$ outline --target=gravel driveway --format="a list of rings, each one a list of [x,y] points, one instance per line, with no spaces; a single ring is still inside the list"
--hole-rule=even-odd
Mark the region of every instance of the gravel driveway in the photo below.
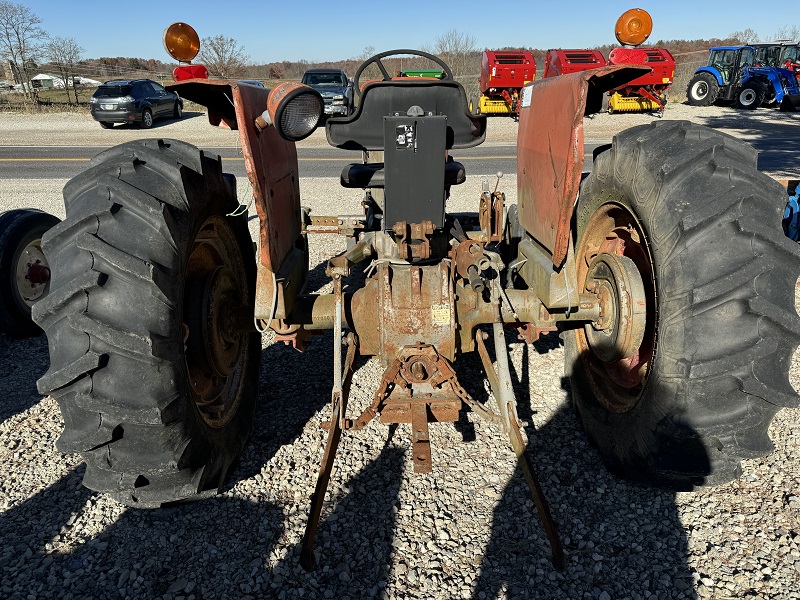
[[[563,574],[551,569],[548,546],[511,449],[499,429],[469,416],[456,425],[432,425],[433,474],[413,475],[408,426],[401,425],[392,437],[387,427],[374,423],[361,432],[343,435],[317,538],[318,568],[308,575],[298,567],[299,544],[326,437],[319,424],[329,417],[333,336],[329,333],[316,338],[302,355],[264,336],[258,418],[252,440],[223,495],[197,503],[152,511],[131,510],[80,486],[83,467],[77,455],[60,455],[53,447],[63,425],[56,403],[36,393],[35,381],[48,367],[46,339],[18,341],[0,336],[0,573],[0,595],[4,598],[155,598],[196,600],[218,598],[614,598],[800,598],[800,408],[781,411],[769,430],[777,449],[767,458],[746,461],[739,481],[693,493],[673,493],[630,485],[609,475],[582,434],[572,410],[559,337],[551,334],[533,345],[511,344],[521,414],[543,486],[566,547],[569,565]],[[142,137],[174,137],[207,146],[236,144],[233,133],[205,126],[201,115],[145,131],[123,128],[103,131],[85,115],[1,116],[0,144],[109,144]],[[59,194],[64,181],[32,180],[6,183],[0,191],[0,210],[33,205],[63,217]],[[356,210],[358,197],[330,179],[301,181],[302,200],[320,215]],[[378,361],[362,359],[352,385],[350,412],[357,414],[370,402],[382,370]],[[332,235],[312,239],[312,291],[329,289],[320,265],[345,245]],[[586,139],[609,139],[616,130],[651,119],[641,115],[600,115],[587,122]],[[711,122],[723,119],[738,136],[757,135],[754,121],[716,109],[691,109],[691,116]],[[458,375],[471,393],[485,400],[487,393],[476,356],[457,361]],[[454,190],[450,210],[476,210],[481,181],[471,179]],[[493,119],[489,126],[489,143],[513,141],[517,128],[510,119]],[[508,174],[500,184],[514,203],[516,178]],[[688,106],[673,106],[666,117],[685,118]],[[800,378],[797,354],[791,368],[795,387]],[[325,143],[318,132],[301,145]]]

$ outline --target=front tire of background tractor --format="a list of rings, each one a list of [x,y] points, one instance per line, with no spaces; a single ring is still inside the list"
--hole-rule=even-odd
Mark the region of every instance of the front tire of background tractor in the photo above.
[[[697,106],[711,106],[716,100],[719,93],[719,85],[716,79],[711,73],[705,72],[701,72],[694,75],[687,87],[687,100],[690,105]]]
[[[245,446],[255,414],[261,349],[260,336],[252,330],[255,281],[255,262],[245,217],[226,217],[238,204],[232,179],[222,174],[220,159],[176,140],[143,140],[120,145],[95,157],[89,169],[69,182],[64,189],[67,218],[44,237],[44,249],[53,269],[50,295],[34,307],[34,318],[48,335],[51,367],[38,383],[40,392],[55,397],[64,417],[64,431],[57,445],[62,452],[80,452],[87,463],[84,484],[130,506],[149,507],[202,497],[216,492]]]
[[[51,228],[60,222],[57,217],[35,209],[18,209],[0,213],[0,332],[19,338],[35,336],[40,334],[41,330],[31,319],[31,307],[49,293],[50,269],[41,247],[42,236]]]
[[[760,82],[753,81],[746,84],[739,91],[736,96],[735,106],[739,109],[750,110],[754,110],[761,106],[764,101],[766,94],[766,87]]]
[[[585,431],[612,472],[636,481],[683,490],[725,482],[741,474],[740,459],[767,455],[773,448],[767,430],[774,415],[783,406],[798,406],[798,396],[787,380],[790,358],[800,339],[800,321],[794,308],[794,290],[798,272],[798,247],[780,232],[786,190],[756,169],[756,151],[730,136],[687,122],[665,122],[631,128],[617,135],[611,148],[599,154],[589,177],[582,184],[576,213],[578,286],[582,293],[608,285],[615,277],[593,278],[602,262],[619,264],[618,289],[630,289],[630,304],[607,302],[605,311],[614,317],[637,302],[647,311],[629,321],[641,325],[638,329],[619,319],[607,329],[626,330],[635,342],[624,352],[608,354],[600,331],[590,326],[564,331],[566,361],[574,404]]]

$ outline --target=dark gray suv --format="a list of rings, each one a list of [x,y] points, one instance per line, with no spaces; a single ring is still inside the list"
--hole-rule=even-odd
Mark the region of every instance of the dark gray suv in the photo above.
[[[323,98],[325,116],[348,116],[353,111],[353,90],[352,83],[342,69],[329,69],[320,68],[307,70],[303,75],[301,82],[320,92]]]
[[[143,128],[150,128],[157,117],[172,117],[178,119],[182,117],[183,101],[176,93],[170,92],[158,83],[148,79],[138,79],[136,80],[114,80],[106,82],[99,86],[90,99],[90,109],[92,117],[104,128],[112,128],[114,123],[137,123]]]

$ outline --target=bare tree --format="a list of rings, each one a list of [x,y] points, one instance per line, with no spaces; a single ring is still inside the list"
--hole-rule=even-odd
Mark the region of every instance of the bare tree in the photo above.
[[[468,98],[472,98],[478,91],[477,79],[480,72],[480,55],[476,48],[476,40],[474,36],[452,29],[437,38],[432,51],[452,68],[454,78],[464,86]]]
[[[795,41],[800,40],[800,28],[796,25],[788,26],[790,25],[784,25],[778,29],[774,35],[769,39],[774,40],[786,40]]]
[[[228,79],[240,77],[244,71],[250,58],[244,54],[244,48],[233,38],[218,35],[216,36],[203,38],[198,58],[207,68],[212,75]]]
[[[366,45],[361,53],[354,58],[357,62],[362,63],[368,58],[372,56],[376,53],[375,51],[375,47],[371,45]]]
[[[39,42],[47,36],[39,26],[42,20],[23,4],[13,4],[5,0],[0,0],[0,57],[11,61],[13,70],[18,74],[23,89],[32,103],[38,104],[38,95],[30,82],[39,50]]]
[[[742,44],[752,43],[760,41],[758,34],[751,28],[746,29],[737,31],[731,33],[729,37],[733,39]]]
[[[50,38],[43,47],[44,56],[55,65],[63,82],[67,97],[68,104],[72,104],[69,89],[71,84],[75,97],[75,104],[78,104],[78,92],[75,83],[75,66],[81,59],[84,49],[78,45],[77,41],[73,38],[59,37]]]
[[[435,54],[451,66],[455,79],[459,80],[475,71],[474,60],[476,52],[476,40],[474,36],[466,33],[451,29],[437,38],[434,46]]]

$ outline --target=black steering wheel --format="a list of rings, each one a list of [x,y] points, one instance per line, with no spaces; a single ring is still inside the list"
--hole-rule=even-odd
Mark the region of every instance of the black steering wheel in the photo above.
[[[397,49],[384,52],[374,55],[364,61],[357,70],[354,76],[354,86],[356,94],[360,97],[361,91],[359,83],[361,74],[366,68],[372,64],[376,64],[383,77],[382,81],[388,81],[392,79],[382,62],[383,58],[396,55],[413,55],[427,58],[443,68],[444,76],[441,80],[448,80],[453,81],[454,79],[451,69],[446,63],[436,56],[419,50],[403,49]]]

